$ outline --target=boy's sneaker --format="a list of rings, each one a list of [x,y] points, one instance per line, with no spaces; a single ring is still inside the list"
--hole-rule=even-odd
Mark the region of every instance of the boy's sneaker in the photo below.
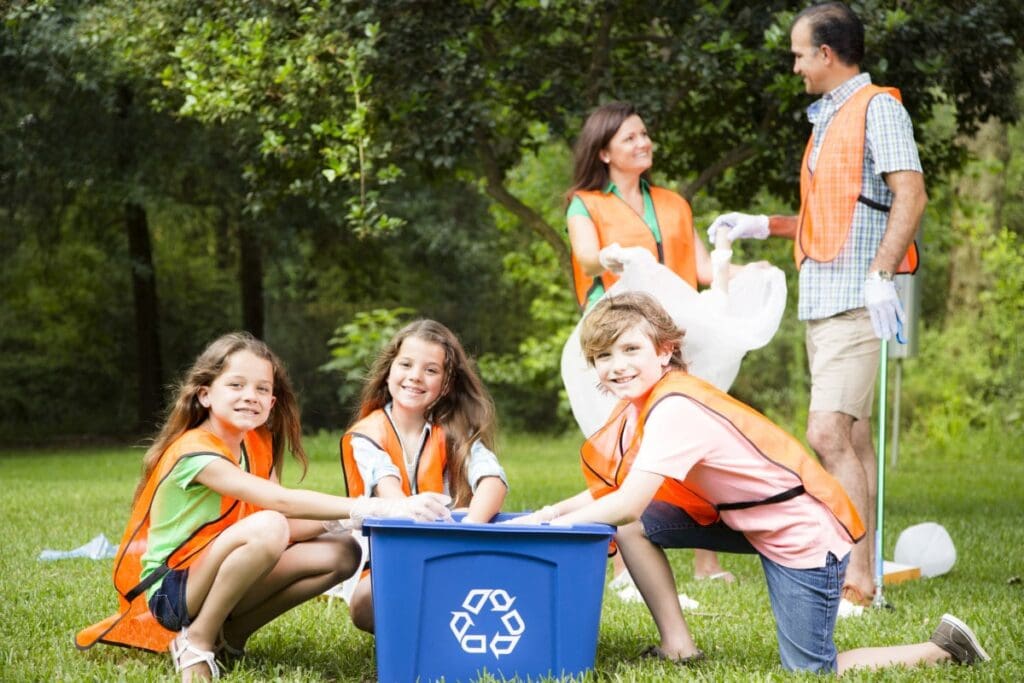
[[[972,630],[960,620],[949,614],[944,614],[941,618],[940,623],[931,636],[930,641],[949,653],[957,664],[972,664],[979,661],[989,661],[990,657],[981,646]]]

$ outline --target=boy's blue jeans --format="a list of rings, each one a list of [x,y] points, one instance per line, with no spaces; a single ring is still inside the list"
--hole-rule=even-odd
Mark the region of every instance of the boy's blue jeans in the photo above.
[[[794,569],[785,567],[760,555],[776,625],[780,656],[784,668],[791,670],[835,672],[837,663],[837,652],[833,637],[843,581],[849,558],[848,554],[841,560],[827,552],[823,566],[809,569]],[[735,531],[721,522],[702,527],[682,509],[661,501],[653,501],[640,519],[646,537],[661,548],[702,548],[716,551],[748,554],[757,552],[742,533]]]

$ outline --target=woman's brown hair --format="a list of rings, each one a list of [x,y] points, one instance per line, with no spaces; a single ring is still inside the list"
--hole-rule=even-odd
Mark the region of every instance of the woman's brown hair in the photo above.
[[[627,102],[613,102],[599,107],[589,115],[581,130],[574,147],[573,182],[565,197],[566,204],[572,201],[574,195],[581,190],[602,190],[608,185],[610,176],[607,164],[601,160],[600,154],[608,145],[625,120],[634,115],[639,115],[634,105]],[[645,171],[641,176],[650,182],[649,171]]]

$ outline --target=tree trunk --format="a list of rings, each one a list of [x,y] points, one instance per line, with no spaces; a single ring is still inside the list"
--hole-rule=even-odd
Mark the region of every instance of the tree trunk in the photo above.
[[[136,343],[138,359],[138,417],[139,427],[150,432],[159,422],[162,410],[163,372],[160,351],[158,300],[146,211],[141,205],[128,201],[123,206],[124,225],[128,241],[136,333]]]
[[[138,401],[137,412],[138,428],[151,432],[161,421],[163,407],[163,371],[161,359],[159,325],[159,310],[154,266],[146,211],[142,204],[132,199],[126,189],[122,209],[125,231],[128,242],[136,334]],[[134,93],[128,86],[122,85],[117,89],[117,113],[120,125],[120,143],[117,149],[117,165],[123,187],[128,188],[135,168],[137,137],[134,130],[132,112]]]
[[[243,221],[238,232],[239,238],[239,273],[243,319],[243,328],[256,337],[262,339],[264,335],[265,316],[264,311],[262,249],[257,231]]]

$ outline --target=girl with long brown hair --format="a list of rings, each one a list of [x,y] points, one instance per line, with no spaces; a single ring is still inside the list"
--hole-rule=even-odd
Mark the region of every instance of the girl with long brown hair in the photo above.
[[[357,570],[358,550],[350,534],[335,534],[343,517],[358,525],[366,516],[403,516],[433,520],[447,515],[447,497],[432,493],[399,501],[345,498],[309,490],[289,489],[279,483],[285,443],[297,460],[305,466],[297,401],[281,362],[263,342],[244,332],[221,336],[207,347],[184,377],[166,421],[144,459],[143,475],[133,501],[133,512],[115,562],[114,579],[122,601],[120,613],[80,633],[76,641],[83,649],[99,641],[154,650],[169,649],[175,666],[184,681],[219,677],[218,659],[241,656],[248,636],[280,614],[323,592]]]
[[[404,327],[382,348],[365,381],[357,420],[346,432],[341,442],[343,472],[349,495],[367,494],[383,498],[399,498],[424,491],[449,493],[456,508],[468,508],[464,522],[488,522],[500,509],[507,492],[507,480],[494,452],[495,408],[491,398],[457,337],[447,327],[433,320],[418,320]],[[370,580],[359,581],[349,602],[353,622],[362,630],[373,631],[373,621]]]

